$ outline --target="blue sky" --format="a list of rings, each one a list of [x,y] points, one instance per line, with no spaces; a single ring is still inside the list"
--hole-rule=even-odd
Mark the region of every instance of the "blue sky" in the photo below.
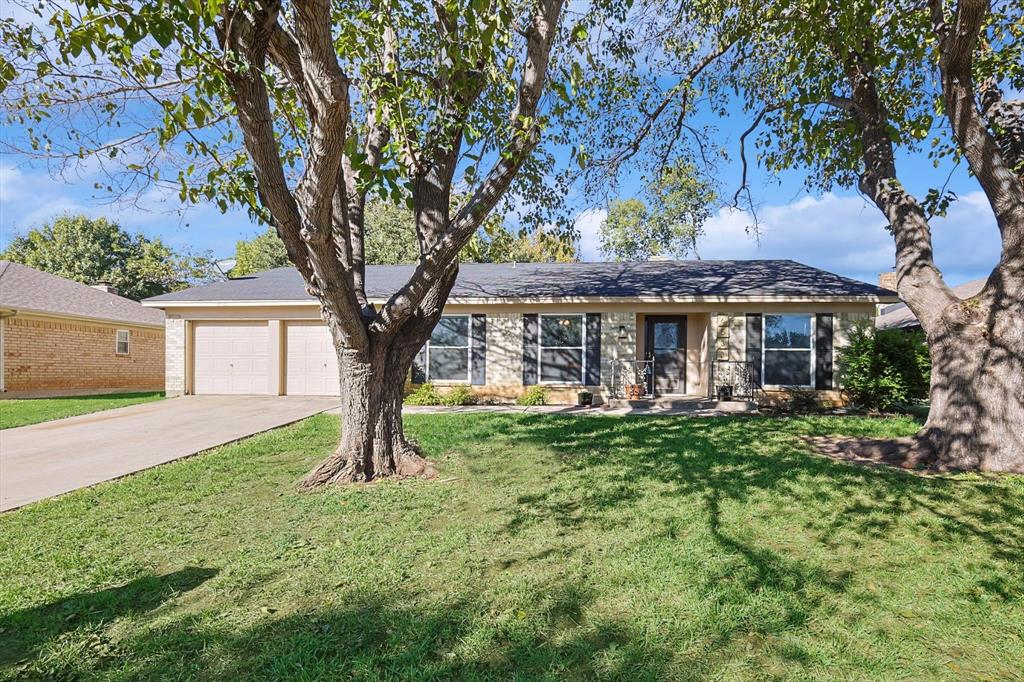
[[[874,281],[880,272],[893,268],[894,244],[877,209],[851,190],[816,196],[803,192],[803,173],[792,170],[777,178],[755,168],[751,174],[751,186],[759,206],[760,234],[758,238],[744,230],[751,222],[749,216],[721,207],[708,222],[697,250],[701,258],[789,258],[862,280]],[[212,204],[182,209],[175,190],[151,188],[129,205],[109,203],[111,199],[93,186],[105,178],[94,163],[54,176],[43,166],[9,154],[0,156],[0,249],[15,236],[67,212],[112,218],[126,228],[156,237],[177,248],[186,247],[224,259],[233,256],[236,240],[249,238],[260,230],[241,209],[222,215]],[[993,217],[976,183],[962,167],[954,170],[949,187],[960,197],[945,218],[932,221],[936,259],[950,285],[987,275],[999,259],[999,240]],[[942,186],[951,168],[934,168],[924,154],[899,158],[901,179],[913,191],[922,197],[928,188]],[[602,203],[583,201],[577,224],[582,258],[600,261],[598,230],[604,214]],[[738,156],[737,137],[750,121],[737,107],[727,117],[716,121],[720,140],[728,145],[732,157]],[[731,196],[739,181],[738,164],[721,162],[718,179],[723,193]],[[8,126],[0,135],[16,144],[20,130]],[[629,197],[639,188],[626,182],[618,194]]]

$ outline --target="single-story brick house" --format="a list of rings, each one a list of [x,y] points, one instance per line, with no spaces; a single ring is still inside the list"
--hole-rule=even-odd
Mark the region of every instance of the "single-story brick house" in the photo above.
[[[162,390],[164,383],[164,315],[162,311],[145,307],[135,301],[118,296],[105,285],[89,286],[8,261],[0,261],[0,390],[8,397],[44,395],[66,395],[124,391]]]
[[[441,320],[413,368],[411,382],[469,386],[482,397],[513,398],[533,384],[545,385],[553,401],[574,402],[579,389],[590,388],[598,401],[640,390],[647,396],[713,396],[726,384],[739,396],[753,387],[769,391],[797,386],[820,391],[823,398],[838,399],[832,365],[833,350],[857,318],[874,318],[877,304],[897,300],[893,292],[788,260],[754,261],[651,261],[634,263],[512,264],[463,264]],[[319,317],[317,305],[294,268],[282,268],[147,299],[144,303],[167,312],[167,394],[213,393],[338,395],[337,365],[329,333]],[[366,292],[373,302],[380,305],[407,279],[413,266],[368,266]]]

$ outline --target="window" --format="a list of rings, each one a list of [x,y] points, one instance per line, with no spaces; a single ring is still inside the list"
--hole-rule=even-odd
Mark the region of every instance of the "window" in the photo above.
[[[540,315],[540,382],[583,384],[584,368],[584,315]]]
[[[427,363],[429,381],[470,381],[470,315],[456,315],[454,316],[442,316],[433,331],[427,347],[428,356]]]
[[[813,329],[812,316],[808,314],[765,314],[764,319],[763,372],[762,384],[770,386],[798,386],[811,387],[813,382]]]
[[[123,355],[129,354],[130,330],[117,330],[116,335],[116,346],[115,350],[116,354]]]

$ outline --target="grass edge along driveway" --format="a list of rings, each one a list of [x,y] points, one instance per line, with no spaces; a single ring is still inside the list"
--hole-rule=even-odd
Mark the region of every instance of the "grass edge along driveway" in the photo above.
[[[44,422],[159,400],[164,397],[164,392],[135,392],[44,398],[10,399],[0,400],[0,430]]]
[[[0,515],[0,677],[279,679],[698,679],[702,678],[1015,679],[1024,667],[1024,532],[1024,478],[965,475],[927,478],[889,469],[861,467],[808,454],[800,435],[898,436],[918,428],[910,419],[593,417],[518,414],[410,415],[406,429],[439,465],[443,482],[405,481],[298,494],[294,483],[336,443],[337,417],[325,414],[188,459]]]

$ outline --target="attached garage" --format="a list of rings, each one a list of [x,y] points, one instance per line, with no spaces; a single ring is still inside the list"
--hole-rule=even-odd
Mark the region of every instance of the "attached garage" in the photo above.
[[[194,322],[194,394],[267,394],[269,385],[268,374],[268,328],[266,322],[229,323],[221,322]]]
[[[337,359],[330,333],[325,324],[319,321],[297,321],[286,324],[286,395],[318,395],[335,396],[340,394]]]

